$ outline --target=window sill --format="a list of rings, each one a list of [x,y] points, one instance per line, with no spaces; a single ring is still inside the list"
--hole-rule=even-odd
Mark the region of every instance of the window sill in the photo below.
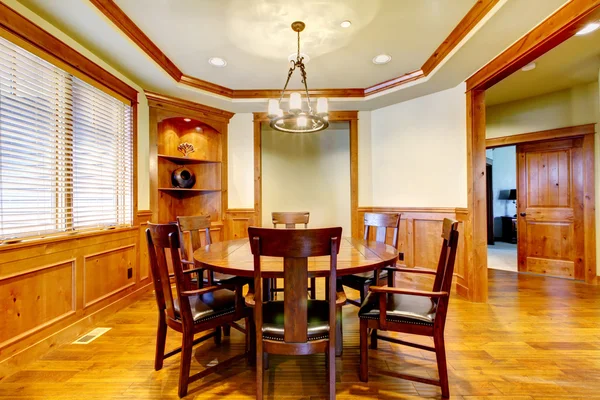
[[[12,243],[0,243],[0,252],[11,249],[16,249],[29,246],[35,246],[66,241],[105,235],[138,230],[140,226],[132,226],[130,227],[122,227],[111,229],[90,230],[77,233],[70,233],[58,234],[46,237],[24,238],[20,241]]]

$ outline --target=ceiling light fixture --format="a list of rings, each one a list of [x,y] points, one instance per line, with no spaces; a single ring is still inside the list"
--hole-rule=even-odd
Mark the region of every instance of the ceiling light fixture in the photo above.
[[[312,109],[307,83],[307,77],[305,69],[304,60],[300,51],[300,33],[305,29],[305,24],[301,21],[292,22],[291,28],[297,33],[298,41],[297,39],[298,48],[295,60],[291,60],[291,65],[288,71],[286,82],[281,92],[279,99],[270,99],[268,102],[268,117],[272,128],[279,131],[291,133],[306,133],[317,132],[325,129],[329,126],[328,117],[328,102],[327,98],[318,98],[316,104],[316,110]],[[285,114],[281,107],[281,103],[291,77],[297,67],[300,71],[301,75],[306,97],[306,110],[301,109],[303,103],[301,93],[297,92],[290,93],[289,100],[289,111]]]
[[[390,62],[392,58],[390,55],[386,54],[380,54],[373,58],[373,63],[379,65],[386,64]]]
[[[343,28],[348,28],[352,25],[351,21],[347,20],[345,20],[339,24]]]
[[[303,58],[303,62],[306,64],[310,61],[310,57],[305,53],[301,52],[299,56]],[[293,53],[288,56],[288,61],[291,62],[297,59],[297,53]]]
[[[228,64],[227,63],[223,58],[217,57],[212,57],[208,60],[209,64],[210,64],[217,67],[224,67]]]
[[[530,71],[536,68],[536,63],[534,62],[532,62],[528,64],[521,68],[521,70],[527,72],[525,71]]]
[[[599,28],[600,28],[600,22],[593,22],[595,23],[590,23],[576,33],[576,35],[580,36],[588,34],[593,32]]]
[[[192,120],[189,118],[184,118],[183,120],[186,122],[190,122]]]

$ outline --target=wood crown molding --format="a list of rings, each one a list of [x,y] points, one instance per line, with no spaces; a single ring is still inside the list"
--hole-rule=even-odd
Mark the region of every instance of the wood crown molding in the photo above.
[[[358,120],[358,111],[329,111],[329,122]],[[253,112],[254,119],[252,120],[255,122],[270,122],[266,112]]]
[[[168,109],[178,108],[192,111],[207,114],[212,118],[224,122],[228,122],[233,117],[234,113],[227,111],[178,98],[152,92],[148,91],[144,91],[145,94],[148,101],[148,105],[155,108]]]
[[[568,39],[588,23],[600,19],[600,0],[571,0],[499,55],[467,79],[467,91],[476,90],[484,90],[489,88]]]
[[[486,148],[493,148],[513,145],[522,143],[539,141],[561,139],[586,135],[587,134],[595,134],[595,124],[584,124],[586,125],[581,125],[555,129],[527,133],[501,137],[486,139]]]
[[[42,53],[46,54],[101,85],[122,96],[132,103],[137,103],[137,97],[138,91],[127,84],[109,72],[34,23],[0,1],[0,28],[3,29]]]
[[[90,0],[110,21],[126,35],[177,82],[198,89],[231,99],[253,99],[274,98],[279,96],[281,92],[279,89],[260,89],[242,90],[232,89],[184,74],[119,7],[113,0]],[[389,80],[364,88],[314,89],[308,91],[311,96],[335,98],[362,98],[427,77],[444,60],[479,22],[498,4],[500,0],[478,0],[449,35],[426,61],[421,69],[410,72]]]

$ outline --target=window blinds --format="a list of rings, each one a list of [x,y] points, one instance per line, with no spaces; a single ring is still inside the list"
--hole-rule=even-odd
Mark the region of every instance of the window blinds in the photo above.
[[[43,236],[63,232],[74,232],[86,229],[99,229],[116,226],[131,225],[133,220],[132,111],[130,106],[0,37],[0,240],[17,237]]]

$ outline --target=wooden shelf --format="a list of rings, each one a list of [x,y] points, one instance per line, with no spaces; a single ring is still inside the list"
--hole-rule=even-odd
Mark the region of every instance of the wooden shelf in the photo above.
[[[219,163],[221,163],[221,161],[211,160],[206,160],[189,158],[174,156],[170,156],[166,155],[158,154],[158,158],[166,159],[167,160],[180,165],[193,164]]]
[[[172,191],[173,192],[221,192],[221,189],[196,189],[176,188],[160,188],[157,190],[168,192]]]

